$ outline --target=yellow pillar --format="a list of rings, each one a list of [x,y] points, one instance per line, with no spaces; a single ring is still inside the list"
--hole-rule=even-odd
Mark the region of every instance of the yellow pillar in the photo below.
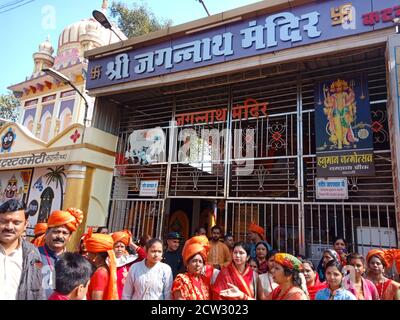
[[[66,189],[64,199],[63,209],[72,207],[77,208],[83,211],[84,218],[81,224],[73,234],[67,246],[68,251],[76,251],[80,238],[84,233],[86,229],[87,214],[88,210],[91,191],[92,179],[94,169],[89,167],[77,165],[70,165],[66,173],[67,174]]]

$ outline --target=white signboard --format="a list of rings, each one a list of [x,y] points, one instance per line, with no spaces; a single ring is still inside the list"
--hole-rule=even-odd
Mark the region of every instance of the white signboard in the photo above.
[[[144,180],[146,181],[141,181],[140,186],[140,191],[139,196],[144,197],[155,197],[157,196],[158,186],[158,180]]]
[[[28,155],[23,156],[11,157],[0,157],[0,169],[10,168],[15,169],[15,168],[43,166],[46,165],[52,165],[64,163],[68,161],[70,153],[62,151],[60,152],[50,152],[32,153]]]
[[[347,178],[316,178],[315,182],[316,188],[316,199],[348,199],[348,187]]]

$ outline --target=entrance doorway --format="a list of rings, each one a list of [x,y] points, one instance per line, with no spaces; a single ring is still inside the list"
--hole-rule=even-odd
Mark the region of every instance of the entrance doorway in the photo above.
[[[218,207],[219,202],[211,199],[199,199],[177,198],[170,199],[168,226],[166,231],[168,232],[172,231],[180,233],[183,237],[186,240],[192,236],[199,227],[204,227],[208,236],[211,234],[211,228],[220,221],[222,217],[222,213]],[[215,210],[215,205],[218,208]]]

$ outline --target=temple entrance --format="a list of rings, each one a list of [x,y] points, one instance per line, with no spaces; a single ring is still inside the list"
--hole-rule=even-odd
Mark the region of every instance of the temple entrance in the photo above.
[[[174,231],[180,233],[184,238],[186,240],[194,235],[196,229],[203,226],[207,232],[208,237],[211,233],[212,226],[218,223],[218,207],[217,210],[217,216],[215,216],[215,206],[219,203],[213,200],[202,199],[174,198],[170,200],[170,202],[168,226],[166,232]]]

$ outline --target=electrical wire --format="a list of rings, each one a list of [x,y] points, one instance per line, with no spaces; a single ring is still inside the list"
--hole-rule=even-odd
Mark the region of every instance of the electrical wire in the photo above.
[[[17,2],[13,4],[14,6],[14,7],[6,9],[7,10],[0,11],[0,14],[11,11],[18,8],[28,4],[36,0],[27,0],[29,1],[23,0],[17,0],[19,1],[15,1]],[[12,6],[12,4],[10,4],[6,5],[8,4],[4,5],[5,6]],[[23,3],[20,2],[23,2],[23,1],[27,1]],[[18,3],[22,3],[21,4],[20,4]],[[2,9],[1,7],[0,10]]]

